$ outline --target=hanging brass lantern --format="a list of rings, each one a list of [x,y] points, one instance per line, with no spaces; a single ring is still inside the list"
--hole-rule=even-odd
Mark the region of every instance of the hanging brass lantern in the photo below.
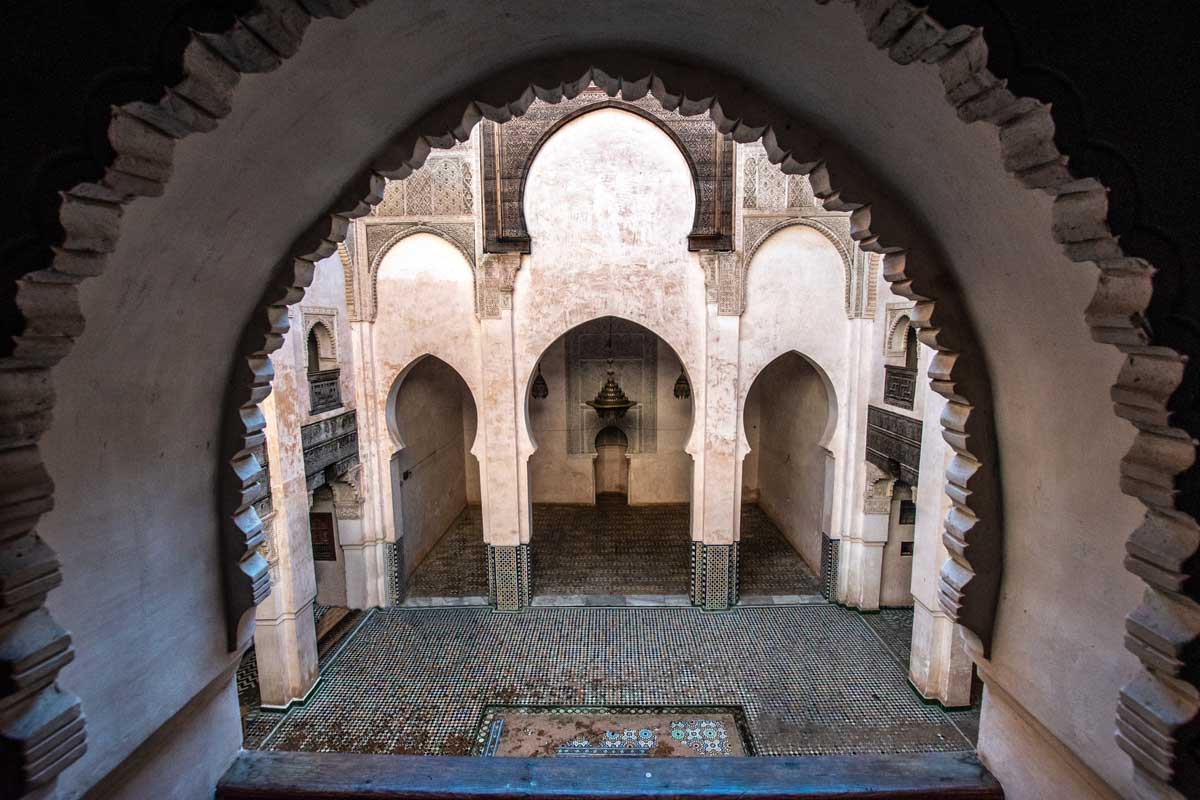
[[[533,399],[541,400],[548,397],[548,385],[541,373],[539,361],[537,374],[532,384],[531,391],[531,395]]]
[[[678,399],[687,399],[691,397],[691,389],[687,378],[681,367],[681,372],[674,385],[674,396]]]
[[[628,409],[636,405],[636,402],[629,399],[616,381],[611,359],[609,358],[606,381],[594,399],[585,403],[593,408],[601,419],[618,419],[623,417]]]

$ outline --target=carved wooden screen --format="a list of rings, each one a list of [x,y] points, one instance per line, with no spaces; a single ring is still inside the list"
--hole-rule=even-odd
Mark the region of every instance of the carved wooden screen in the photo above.
[[[311,512],[310,517],[310,529],[312,548],[314,561],[336,561],[336,549],[334,541],[334,524],[332,512]]]

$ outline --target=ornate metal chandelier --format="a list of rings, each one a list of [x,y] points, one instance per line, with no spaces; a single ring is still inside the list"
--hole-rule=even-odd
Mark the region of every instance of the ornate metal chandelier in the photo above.
[[[611,357],[608,361],[607,379],[593,401],[586,401],[587,405],[591,406],[601,419],[618,419],[623,417],[628,409],[636,405],[636,402],[629,399],[616,381]]]
[[[591,406],[602,420],[623,418],[628,409],[638,404],[629,399],[616,381],[612,355],[612,318],[610,317],[607,344],[608,357],[607,362],[607,379],[593,401],[586,401],[587,405]]]

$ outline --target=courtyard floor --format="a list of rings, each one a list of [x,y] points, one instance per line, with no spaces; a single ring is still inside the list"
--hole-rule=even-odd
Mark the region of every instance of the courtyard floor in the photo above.
[[[321,682],[307,702],[286,712],[250,711],[245,745],[248,749],[461,755],[472,751],[487,706],[733,706],[746,721],[752,751],[758,755],[897,753],[972,750],[977,710],[949,712],[921,700],[907,683],[905,661],[912,611],[894,609],[867,616],[832,604],[811,603],[787,606],[748,606],[715,614],[689,608],[535,607],[514,615],[483,608],[393,608],[369,612],[344,639],[321,656]]]
[[[531,546],[534,597],[602,597],[604,605],[621,605],[621,597],[685,597],[688,591],[690,557],[689,512],[688,505],[638,506],[609,503],[595,506],[534,505]],[[467,507],[411,575],[406,594],[410,605],[427,605],[426,598],[475,597],[487,595],[486,558],[480,509]],[[740,590],[743,596],[815,597],[822,590],[819,578],[758,506],[744,506],[742,512],[740,558],[741,563]]]

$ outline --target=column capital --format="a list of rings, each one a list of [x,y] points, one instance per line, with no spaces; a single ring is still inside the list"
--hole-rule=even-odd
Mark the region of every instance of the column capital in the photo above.
[[[511,298],[516,276],[520,269],[522,257],[520,253],[506,253],[494,254],[490,253],[483,255],[477,280],[479,284],[479,318],[499,318],[501,310],[511,310]]]
[[[699,253],[701,266],[704,270],[707,303],[718,305],[718,314],[726,316],[741,316],[745,307],[745,275],[743,254],[739,252],[706,251]]]

